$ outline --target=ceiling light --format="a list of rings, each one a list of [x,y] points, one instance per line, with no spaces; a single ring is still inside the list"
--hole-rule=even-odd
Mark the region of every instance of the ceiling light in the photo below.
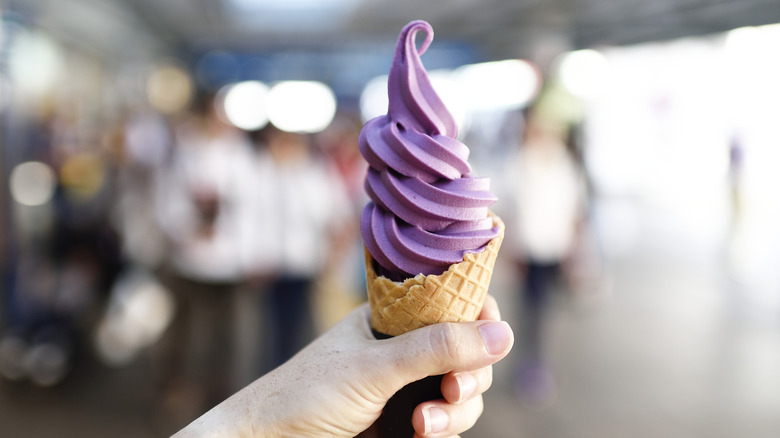
[[[278,83],[271,88],[268,94],[268,117],[272,124],[284,131],[310,133],[318,132],[326,128],[330,123],[335,115],[337,105],[335,97],[331,89],[323,83],[314,81],[284,81]]]
[[[26,96],[36,97],[44,95],[54,89],[63,71],[64,63],[61,51],[54,41],[41,33],[25,31],[15,37],[9,55],[9,71],[12,81],[17,89]]]
[[[241,129],[249,131],[259,129],[265,126],[268,121],[268,115],[266,109],[268,94],[268,88],[264,83],[257,81],[247,81],[229,86],[219,94],[224,94],[224,99],[223,108],[225,116],[231,124]]]
[[[585,49],[564,54],[560,59],[558,69],[558,73],[565,88],[574,95],[581,98],[589,98],[593,97],[599,93],[607,82],[608,64],[605,56],[600,52],[590,49]]]
[[[466,104],[471,111],[481,111],[510,110],[524,107],[533,100],[538,92],[541,82],[540,75],[536,67],[527,61],[516,59],[505,60],[468,65],[458,68],[455,72],[456,80],[460,84]]]

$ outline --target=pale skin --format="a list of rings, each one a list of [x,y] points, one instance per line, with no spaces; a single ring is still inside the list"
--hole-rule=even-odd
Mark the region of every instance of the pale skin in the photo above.
[[[358,308],[280,367],[253,382],[175,434],[175,438],[258,437],[336,437],[373,436],[372,427],[390,397],[403,386],[427,376],[445,374],[441,387],[445,399],[421,403],[415,408],[412,419],[416,438],[453,437],[473,426],[484,410],[482,395],[492,384],[492,365],[508,354],[515,340],[509,325],[501,321],[495,298],[488,296],[478,322],[434,324],[388,340],[375,340],[370,329],[370,311],[367,304]]]

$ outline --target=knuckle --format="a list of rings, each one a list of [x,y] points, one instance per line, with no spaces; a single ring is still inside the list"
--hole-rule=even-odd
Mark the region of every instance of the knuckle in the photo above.
[[[439,325],[436,329],[431,331],[430,338],[432,351],[437,352],[439,356],[449,364],[455,365],[461,362],[463,358],[463,353],[462,342],[455,329],[454,325],[449,323]]]

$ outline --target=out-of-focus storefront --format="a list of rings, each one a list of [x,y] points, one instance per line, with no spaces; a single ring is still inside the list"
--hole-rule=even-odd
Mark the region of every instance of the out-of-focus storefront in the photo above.
[[[67,374],[89,325],[105,304],[106,297],[122,265],[122,250],[114,219],[120,177],[127,155],[124,139],[124,122],[134,110],[149,107],[147,79],[163,53],[160,44],[147,36],[121,11],[86,10],[61,12],[38,4],[15,4],[2,11],[2,36],[0,40],[0,103],[1,136],[0,257],[2,264],[3,323],[6,337],[25,339],[32,381],[45,386],[57,383]],[[15,357],[22,346],[18,342],[4,343],[4,357]],[[16,378],[22,373],[17,364],[4,364],[5,377]],[[106,39],[95,38],[102,28],[106,33]],[[168,89],[156,95],[171,95]]]
[[[706,255],[718,254],[726,247],[734,275],[764,291],[757,305],[772,303],[772,308],[778,308],[778,278],[773,271],[780,255],[780,235],[775,225],[780,218],[780,204],[773,190],[780,182],[777,166],[780,161],[780,133],[774,126],[780,94],[780,64],[773,52],[780,43],[780,25],[768,25],[735,29],[727,33],[626,47],[605,48],[595,54],[588,68],[597,71],[591,84],[585,84],[585,158],[598,197],[597,212],[607,250],[613,252],[630,251],[633,243],[652,229],[668,238],[664,242],[684,243],[688,249]],[[569,78],[575,90],[588,75]]]

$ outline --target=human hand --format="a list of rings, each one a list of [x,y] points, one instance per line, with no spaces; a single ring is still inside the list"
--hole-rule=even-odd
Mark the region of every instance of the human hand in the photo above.
[[[441,387],[444,399],[421,403],[415,409],[411,420],[418,437],[450,437],[471,428],[483,411],[482,393],[492,384],[492,365],[507,355],[514,341],[512,331],[505,322],[501,322],[497,304],[492,296],[488,296],[479,320],[475,322],[434,324],[387,340],[376,340],[370,332],[370,310],[367,305],[361,306],[283,365],[252,383],[180,431],[175,437],[224,437],[320,436],[353,437],[370,428],[392,395],[406,385],[430,375],[444,374]]]

